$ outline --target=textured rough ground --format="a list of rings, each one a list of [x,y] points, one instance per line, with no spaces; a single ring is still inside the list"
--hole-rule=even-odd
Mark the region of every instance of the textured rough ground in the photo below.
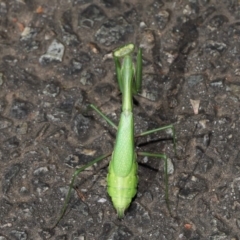
[[[0,207],[0,239],[115,239],[190,239],[233,240],[240,239],[240,167],[239,138],[240,60],[240,3],[236,0],[194,0],[178,1],[174,0],[142,1],[81,0],[59,1],[0,0],[0,174],[1,184]],[[99,155],[111,151],[114,141],[115,131],[87,107],[90,102],[95,104],[117,124],[119,118],[121,102],[114,73],[114,65],[108,54],[115,48],[130,42],[143,47],[144,69],[142,97],[136,97],[135,113],[136,133],[171,123],[175,124],[177,139],[177,155],[175,155],[169,133],[158,133],[136,141],[145,151],[165,152],[170,159],[172,173],[169,178],[171,213],[167,210],[164,194],[163,164],[161,160],[139,157],[139,186],[137,195],[123,220],[119,221],[106,192],[107,159],[78,176],[76,184],[83,195],[81,200],[74,192],[67,213],[55,229],[51,229],[58,217],[75,167],[82,166]]]

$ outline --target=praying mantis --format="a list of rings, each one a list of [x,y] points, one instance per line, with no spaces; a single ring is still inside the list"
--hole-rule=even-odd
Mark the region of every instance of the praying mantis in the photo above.
[[[133,96],[141,91],[142,77],[142,50],[140,47],[137,54],[137,65],[135,70],[131,55],[136,47],[131,43],[118,48],[113,52],[113,56],[115,64],[116,72],[119,88],[122,94],[122,110],[120,119],[118,127],[93,104],[89,106],[94,110],[114,128],[117,130],[116,139],[112,154],[110,153],[105,154],[95,159],[84,166],[78,169],[74,172],[61,214],[57,223],[61,220],[66,210],[74,184],[76,177],[87,168],[111,155],[111,159],[109,165],[107,179],[107,191],[117,212],[118,218],[124,218],[124,213],[130,204],[137,192],[138,178],[137,172],[138,168],[137,159],[137,155],[155,157],[164,159],[164,169],[166,185],[166,200],[168,200],[168,185],[167,162],[167,156],[164,154],[135,151],[134,140],[134,129],[133,106]],[[144,136],[156,132],[168,129],[172,130],[173,137],[174,151],[176,146],[174,126],[172,124],[161,127],[141,133],[137,137]]]

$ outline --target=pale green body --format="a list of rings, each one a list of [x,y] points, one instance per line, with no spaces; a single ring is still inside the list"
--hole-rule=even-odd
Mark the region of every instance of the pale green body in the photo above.
[[[134,150],[133,119],[133,114],[130,112],[123,112],[121,115],[119,126],[116,141],[115,146],[109,166],[109,172],[107,178],[107,182],[108,186],[107,190],[112,200],[114,206],[117,211],[119,217],[122,218],[125,210],[129,207],[133,197],[136,195],[137,191],[138,178],[137,173],[137,169],[136,154]]]
[[[117,211],[119,217],[122,218],[125,210],[129,207],[133,197],[136,195],[137,191],[138,178],[137,173],[137,166],[135,149],[134,144],[134,122],[132,110],[132,104],[133,84],[134,70],[132,65],[132,61],[131,57],[127,54],[124,58],[122,66],[119,77],[121,82],[123,103],[122,110],[118,127],[115,145],[111,160],[109,166],[109,172],[107,178],[108,189],[107,190],[112,200],[114,206]]]
[[[137,155],[157,157],[158,158],[163,158],[165,162],[165,169],[164,169],[166,184],[166,201],[168,206],[168,187],[167,164],[167,158],[165,154],[142,152],[135,152],[134,139],[134,122],[132,108],[132,95],[138,93],[141,88],[142,76],[142,52],[140,48],[137,57],[137,67],[135,71],[130,55],[134,49],[134,44],[128,44],[114,51],[114,59],[119,87],[122,94],[122,112],[120,118],[119,125],[117,126],[99,110],[93,104],[89,105],[112,126],[117,130],[116,140],[109,167],[109,172],[107,176],[107,190],[112,200],[114,206],[117,211],[119,219],[124,216],[124,212],[129,206],[133,198],[137,192],[138,179],[137,172],[138,168],[137,161]],[[63,216],[66,210],[71,194],[75,179],[79,173],[96,163],[111,155],[111,153],[107,153],[93,160],[86,165],[76,170],[73,175],[68,193],[63,206],[61,214],[55,226],[56,226]],[[175,134],[173,124],[144,132],[137,136],[144,136],[152,133],[171,128],[173,133],[174,150],[175,148]],[[119,60],[120,58],[123,58],[122,65]]]

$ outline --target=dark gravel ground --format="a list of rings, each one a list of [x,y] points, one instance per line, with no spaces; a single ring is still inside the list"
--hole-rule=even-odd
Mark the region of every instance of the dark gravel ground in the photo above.
[[[240,143],[238,135],[240,124],[239,116],[240,94],[240,2],[236,0],[190,0],[186,1],[168,0],[149,1],[91,0],[37,0],[0,0],[0,172],[1,182],[0,211],[0,240],[13,239],[68,239],[75,240],[92,239],[137,240],[150,239],[233,240],[240,239]],[[67,212],[56,228],[51,229],[58,217],[75,167],[82,166],[99,155],[111,151],[116,132],[92,111],[88,111],[87,105],[92,102],[117,124],[122,100],[117,87],[113,61],[109,54],[113,49],[130,42],[143,47],[144,68],[142,97],[137,95],[135,102],[135,129],[137,133],[171,123],[175,125],[177,138],[177,152],[175,156],[169,133],[157,133],[136,141],[148,152],[165,152],[169,157],[169,171],[174,172],[169,176],[170,214],[166,206],[162,160],[139,157],[139,182],[138,193],[122,221],[118,220],[106,190],[107,159],[79,175],[76,184],[83,195],[81,201],[75,191],[73,195]]]

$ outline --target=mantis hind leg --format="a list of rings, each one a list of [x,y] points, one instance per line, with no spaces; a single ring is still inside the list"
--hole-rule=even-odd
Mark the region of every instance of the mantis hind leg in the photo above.
[[[168,175],[168,165],[167,156],[164,154],[155,153],[143,152],[137,152],[138,155],[143,156],[155,157],[160,158],[164,160],[164,171],[165,189],[165,198],[168,210],[171,215],[171,211],[169,203],[169,194]],[[169,125],[168,125],[154,129],[147,131],[143,132],[136,137],[138,137],[147,135],[155,132],[162,131],[167,129],[171,129],[172,131],[174,150],[174,151],[176,155],[176,145],[175,130],[174,126],[171,124]]]
[[[83,171],[94,164],[101,161],[111,155],[111,153],[108,153],[96,158],[84,166],[80,168],[77,168],[74,173],[70,183],[68,192],[66,197],[64,203],[63,207],[62,207],[60,215],[57,221],[53,227],[54,228],[55,228],[63,217],[66,211],[67,207],[68,204],[71,196],[72,188],[73,190],[75,180],[78,175]]]
[[[171,213],[170,205],[169,204],[169,194],[168,177],[168,166],[167,155],[163,154],[156,153],[142,152],[137,152],[137,155],[144,156],[155,157],[160,158],[164,160],[164,173],[165,189],[165,198],[168,210],[169,210],[169,213]]]

